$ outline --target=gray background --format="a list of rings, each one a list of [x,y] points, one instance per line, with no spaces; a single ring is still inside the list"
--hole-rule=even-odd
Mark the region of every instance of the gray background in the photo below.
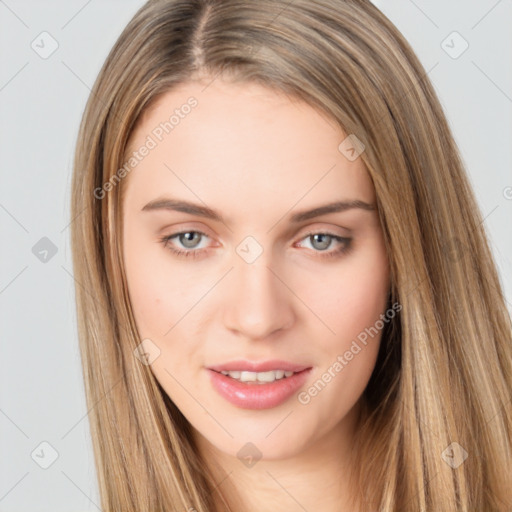
[[[0,142],[1,154],[0,220],[2,243],[0,274],[1,353],[0,366],[0,512],[100,511],[80,366],[75,321],[72,268],[69,246],[69,190],[74,145],[80,118],[87,96],[102,63],[121,30],[143,2],[139,0],[65,0],[56,1],[0,0]],[[512,0],[414,0],[383,0],[375,1],[399,28],[417,52],[437,90],[460,147],[483,214],[511,311],[512,295],[512,154],[512,65]],[[470,47],[462,54],[466,40]],[[53,44],[59,47],[49,56]]]

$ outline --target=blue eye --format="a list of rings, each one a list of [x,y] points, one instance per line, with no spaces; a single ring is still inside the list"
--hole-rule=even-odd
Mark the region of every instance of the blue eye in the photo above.
[[[178,257],[191,257],[195,258],[203,254],[208,249],[198,247],[203,238],[210,238],[205,233],[198,231],[184,231],[160,238],[163,245]],[[351,248],[352,239],[325,232],[316,232],[305,235],[301,240],[310,240],[313,246],[312,250],[320,254],[321,257],[333,257],[348,253]],[[175,239],[180,244],[183,249],[170,243]],[[333,250],[327,250],[335,244],[337,248]]]
[[[315,252],[324,253],[320,255],[323,257],[332,257],[347,253],[351,248],[352,239],[325,232],[308,233],[303,240],[310,240]],[[335,250],[331,251],[326,250],[334,244],[339,246]]]
[[[204,251],[202,249],[197,251],[197,240],[203,237],[209,238],[206,234],[198,231],[185,231],[161,238],[161,241],[164,246],[169,248],[169,250],[178,256],[190,257],[196,257]],[[186,250],[181,250],[178,248],[170,246],[169,242],[176,238]]]

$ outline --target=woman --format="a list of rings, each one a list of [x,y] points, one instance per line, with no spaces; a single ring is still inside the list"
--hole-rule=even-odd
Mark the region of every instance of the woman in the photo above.
[[[189,511],[258,510],[500,511],[511,510],[512,339],[510,319],[476,203],[445,117],[423,68],[397,29],[369,2],[361,0],[281,1],[161,0],[146,3],[123,31],[101,70],[84,113],[76,154],[72,203],[72,236],[81,350],[102,504],[105,510]]]

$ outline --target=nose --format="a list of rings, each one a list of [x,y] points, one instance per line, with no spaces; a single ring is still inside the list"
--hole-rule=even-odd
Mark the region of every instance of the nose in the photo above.
[[[231,273],[228,292],[224,295],[224,324],[226,328],[252,340],[265,339],[278,330],[289,328],[293,324],[295,316],[292,300],[294,296],[277,271],[272,268],[271,262],[265,252],[255,261],[249,264],[240,259],[235,262],[235,267]]]

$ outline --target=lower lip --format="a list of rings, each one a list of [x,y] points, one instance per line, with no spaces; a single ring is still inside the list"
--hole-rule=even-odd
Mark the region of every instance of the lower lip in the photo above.
[[[212,384],[215,390],[224,398],[235,406],[246,409],[267,409],[279,406],[287,400],[303,386],[311,369],[312,368],[308,368],[289,377],[263,384],[253,383],[244,383],[215,371],[209,370]]]

